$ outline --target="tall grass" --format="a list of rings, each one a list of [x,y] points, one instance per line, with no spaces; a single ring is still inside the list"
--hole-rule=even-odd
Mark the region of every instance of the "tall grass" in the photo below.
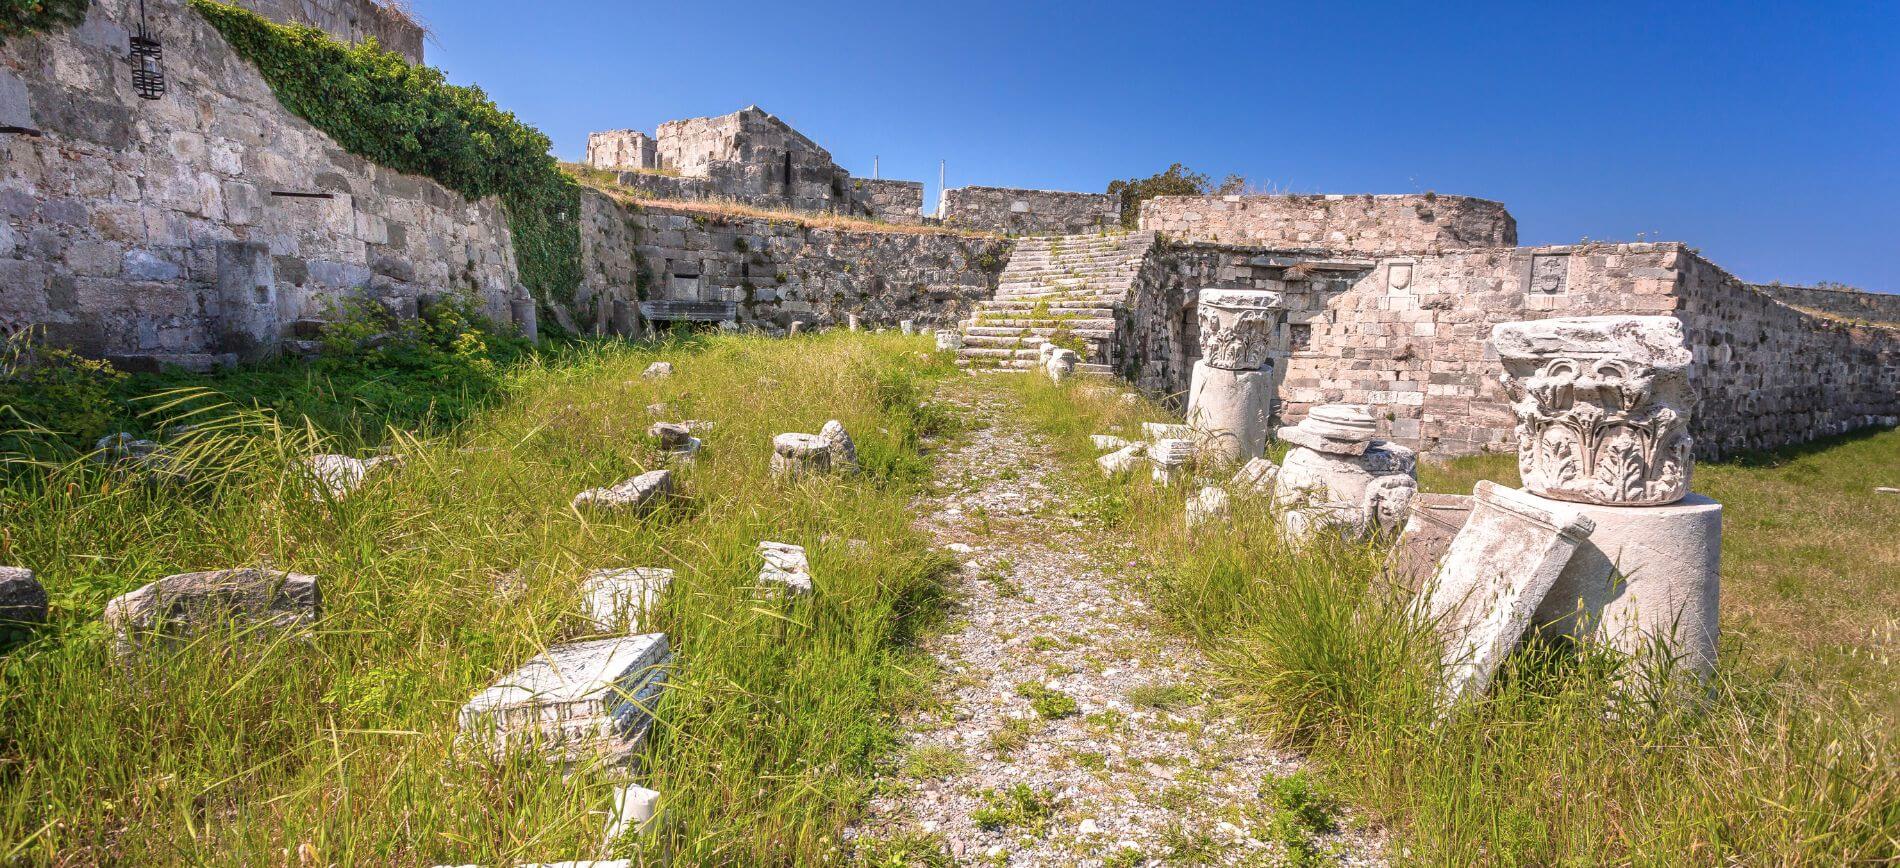
[[[187,487],[125,481],[86,463],[11,478],[4,496],[0,560],[36,569],[54,597],[54,622],[0,664],[0,862],[75,864],[507,864],[597,856],[612,788],[625,774],[604,768],[559,769],[522,755],[494,762],[457,751],[454,713],[473,693],[551,644],[587,637],[576,591],[593,568],[661,565],[679,571],[656,625],[670,635],[678,662],[654,736],[633,778],[664,793],[662,821],[619,848],[673,864],[802,864],[825,858],[862,792],[870,759],[889,743],[889,719],[925,684],[909,640],[934,616],[946,562],[907,523],[907,492],[926,467],[919,441],[954,422],[927,401],[931,381],[951,370],[914,338],[856,335],[776,341],[726,336],[685,345],[588,347],[512,370],[501,403],[440,438],[392,437],[408,461],[342,501],[312,500],[293,460],[335,445],[322,430],[260,411],[220,412],[183,458],[195,472]],[[136,664],[115,663],[98,617],[108,598],[173,572],[262,563],[322,576],[325,612],[314,637],[214,636]],[[574,493],[658,466],[662,458],[643,435],[656,401],[670,418],[714,421],[699,461],[678,469],[684,497],[646,518],[577,514],[567,504]],[[866,475],[775,486],[766,475],[772,433],[816,430],[828,418],[840,418],[856,437]],[[809,546],[818,593],[791,605],[756,601],[754,546],[764,538]],[[663,381],[639,376],[656,357],[674,361],[679,373]]]
[[[1529,644],[1514,656],[1489,694],[1443,717],[1434,704],[1437,648],[1408,605],[1408,593],[1379,580],[1385,544],[1329,540],[1295,554],[1279,543],[1267,505],[1242,499],[1230,521],[1186,531],[1182,517],[1185,490],[1157,490],[1144,479],[1109,483],[1094,471],[1087,433],[1138,435],[1137,421],[1162,418],[1155,408],[1116,401],[1118,389],[1087,382],[1058,389],[1037,378],[1007,378],[994,387],[1015,391],[1030,420],[1060,443],[1083,509],[1124,531],[1147,553],[1136,580],[1170,625],[1204,646],[1231,694],[1260,727],[1284,743],[1310,751],[1334,786],[1389,829],[1393,860],[1407,864],[1872,864],[1900,859],[1900,784],[1891,719],[1862,707],[1847,686],[1823,697],[1768,676],[1774,667],[1747,658],[1753,648],[1725,645],[1723,674],[1699,701],[1677,702],[1618,691],[1623,661],[1592,649]]]

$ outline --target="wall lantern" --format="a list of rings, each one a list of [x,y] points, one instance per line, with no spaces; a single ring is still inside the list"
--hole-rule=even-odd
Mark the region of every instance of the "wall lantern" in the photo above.
[[[144,0],[140,0],[140,20],[138,34],[130,38],[130,54],[133,67],[132,80],[138,97],[148,100],[158,100],[166,93],[166,84],[162,64],[162,48],[159,42],[152,38],[146,18]]]

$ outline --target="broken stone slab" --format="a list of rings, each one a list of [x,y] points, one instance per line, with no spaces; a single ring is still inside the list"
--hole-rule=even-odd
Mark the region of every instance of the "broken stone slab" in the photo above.
[[[611,487],[590,489],[577,495],[572,502],[574,509],[591,508],[603,510],[636,512],[649,510],[658,506],[664,497],[673,490],[673,471],[661,469],[644,473]]]
[[[1060,384],[1072,379],[1082,359],[1079,353],[1068,349],[1058,348],[1050,352],[1045,367],[1046,375],[1054,382]]]
[[[1230,515],[1230,496],[1225,489],[1215,486],[1208,486],[1203,488],[1188,500],[1185,516],[1186,526],[1192,529],[1206,522],[1224,519]]]
[[[806,550],[801,546],[763,540],[757,547],[763,563],[758,580],[768,587],[794,595],[804,595],[812,593],[814,588]]]
[[[577,762],[592,758],[616,759],[628,755],[641,744],[650,729],[671,658],[666,634],[654,633],[572,643],[549,648],[473,697],[458,713],[458,726],[466,742],[498,758],[513,750],[532,749],[556,762]]]
[[[1342,404],[1329,404],[1313,408],[1299,424],[1278,428],[1277,437],[1281,441],[1325,453],[1354,456],[1363,455],[1376,432],[1376,424],[1368,408],[1362,405]]]
[[[958,331],[946,329],[938,332],[936,336],[936,346],[939,351],[955,351],[960,349],[963,344],[962,336]]]
[[[582,614],[601,632],[639,633],[642,623],[657,611],[662,595],[670,586],[676,571],[663,568],[601,569],[590,574],[582,583]]]
[[[1596,528],[1591,520],[1572,508],[1488,481],[1476,484],[1471,516],[1452,541],[1426,597],[1424,614],[1434,626],[1442,644],[1441,699],[1447,704],[1485,691],[1499,666],[1531,626],[1533,616],[1576,551]]]
[[[1878,494],[1900,494],[1900,488],[1892,487],[1877,487],[1873,490]]]
[[[49,601],[47,593],[32,570],[15,567],[0,567],[0,632],[11,626],[45,623],[49,614]]]
[[[309,483],[311,498],[320,500],[326,497],[332,500],[341,500],[361,487],[370,474],[380,468],[400,464],[401,458],[394,456],[380,456],[365,460],[337,454],[319,454],[305,459],[302,466]]]
[[[1688,380],[1693,358],[1682,321],[1672,316],[1593,316],[1500,323],[1493,328],[1490,343],[1504,370],[1501,380],[1516,416],[1520,471],[1525,490],[1547,498],[1607,506],[1659,506],[1675,502],[1689,495],[1693,464],[1693,439],[1689,432],[1694,396]]]
[[[1152,465],[1151,472],[1153,480],[1158,484],[1170,486],[1184,479],[1188,472],[1195,452],[1194,442],[1187,439],[1163,439],[1155,443],[1148,451],[1148,457]]]
[[[1249,496],[1268,496],[1272,494],[1279,472],[1279,467],[1268,459],[1261,457],[1251,460],[1239,470],[1230,482],[1230,486],[1233,490]]]
[[[858,458],[854,442],[840,420],[829,420],[821,429],[819,436],[825,440],[830,454],[830,469],[837,472],[854,473],[859,469]]]
[[[692,436],[690,429],[683,425],[675,423],[658,422],[650,426],[647,432],[649,436],[656,440],[661,448],[670,451],[679,449],[687,445]]]
[[[111,600],[105,608],[104,623],[115,636],[115,649],[122,655],[133,653],[148,644],[170,644],[224,624],[242,629],[288,630],[312,626],[320,617],[321,597],[317,576],[255,568],[243,568],[171,575]]]
[[[819,475],[829,472],[832,458],[831,442],[823,436],[800,433],[781,433],[773,438],[773,453],[770,470],[773,477],[780,479],[796,479],[806,475]]]
[[[1098,457],[1097,462],[1105,476],[1114,477],[1131,473],[1146,460],[1145,452],[1146,448],[1145,444],[1131,444],[1109,454]]]
[[[916,330],[914,321],[907,319],[900,321],[899,325],[901,333],[905,335],[914,335]]]
[[[648,379],[663,379],[671,376],[674,372],[674,367],[670,362],[656,361],[651,364],[644,370],[642,377]]]
[[[1183,424],[1142,422],[1143,437],[1150,442],[1158,442],[1164,440],[1192,440],[1194,433],[1191,427]]]
[[[611,851],[616,843],[630,833],[636,833],[646,828],[657,816],[660,792],[637,785],[628,785],[616,789],[613,808],[604,841],[604,850]]]
[[[1383,568],[1387,578],[1400,586],[1416,592],[1429,587],[1452,540],[1464,526],[1473,508],[1473,497],[1469,495],[1419,494],[1413,499],[1407,521]]]
[[[1121,437],[1109,435],[1091,435],[1092,446],[1099,452],[1104,452],[1122,449],[1135,444],[1131,441]]]

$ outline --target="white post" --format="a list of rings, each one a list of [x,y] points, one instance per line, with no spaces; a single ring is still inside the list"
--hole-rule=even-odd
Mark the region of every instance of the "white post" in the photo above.
[[[944,217],[945,209],[944,199],[946,191],[945,187],[946,167],[946,161],[940,159],[939,184],[939,204],[936,217],[940,220]]]

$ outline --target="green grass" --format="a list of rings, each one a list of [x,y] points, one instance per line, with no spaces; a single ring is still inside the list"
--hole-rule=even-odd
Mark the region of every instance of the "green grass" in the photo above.
[[[1896,506],[1871,494],[1878,476],[1900,466],[1900,434],[1885,432],[1759,459],[1699,467],[1697,488],[1727,504],[1722,664],[1705,700],[1672,703],[1617,691],[1620,661],[1592,650],[1528,647],[1512,658],[1489,694],[1444,717],[1436,709],[1437,647],[1401,592],[1375,579],[1386,552],[1379,545],[1327,540],[1296,554],[1282,547],[1266,504],[1242,499],[1228,522],[1187,533],[1181,520],[1187,489],[1158,490],[1144,477],[1109,483],[1095,471],[1088,434],[1138,435],[1137,422],[1164,418],[1156,407],[1119,403],[1119,386],[1082,380],[1065,389],[1024,376],[983,381],[981,386],[1010,392],[1027,422],[1050,437],[1068,472],[1073,514],[1102,522],[1142,554],[1130,577],[1170,628],[1196,640],[1213,661],[1224,697],[1279,743],[1309,751],[1326,786],[1390,832],[1391,857],[1408,864],[1852,864],[1900,859],[1900,764],[1895,759],[1891,639],[1895,588]],[[1426,486],[1467,492],[1481,474],[1511,482],[1508,459],[1491,457],[1428,472]],[[1860,656],[1825,651],[1861,644]]]
[[[1019,683],[1014,690],[1018,696],[1029,700],[1031,707],[1042,720],[1054,720],[1074,716],[1079,712],[1079,706],[1074,698],[1037,682],[1030,681]]]
[[[987,831],[1001,831],[1007,829],[1018,829],[1030,835],[1041,835],[1055,812],[1056,802],[1053,792],[1036,789],[1020,782],[1000,790],[986,790],[980,794],[985,804],[971,813],[972,818],[978,827]]]
[[[528,361],[509,370],[489,407],[435,437],[392,437],[409,461],[340,504],[311,502],[288,463],[337,442],[320,428],[263,412],[231,413],[183,457],[199,469],[188,490],[122,484],[84,463],[11,478],[0,504],[2,560],[37,570],[54,597],[54,621],[0,665],[0,862],[83,864],[510,864],[596,855],[615,776],[600,768],[563,772],[524,755],[495,763],[457,753],[454,712],[475,692],[550,644],[585,637],[575,591],[583,574],[598,567],[666,566],[679,572],[658,619],[679,660],[636,780],[665,794],[663,821],[629,845],[647,863],[789,865],[835,858],[839,831],[858,807],[875,760],[893,748],[892,715],[922,697],[930,666],[911,642],[937,615],[948,562],[908,525],[908,497],[928,468],[919,439],[955,422],[927,400],[932,381],[952,371],[912,337],[824,335],[794,342],[719,336],[684,346],[601,345]],[[98,618],[107,599],[170,573],[258,562],[322,576],[325,616],[311,641],[211,639],[143,665],[116,665]],[[682,499],[648,518],[577,515],[567,503],[579,489],[620,481],[661,461],[642,435],[657,401],[674,417],[715,421],[699,461],[681,470]],[[835,416],[853,432],[866,475],[777,486],[766,477],[771,434],[813,430]],[[770,605],[754,602],[755,544],[765,538],[808,546],[819,591],[809,600]],[[645,366],[662,354],[680,369],[669,380],[642,380]]]

